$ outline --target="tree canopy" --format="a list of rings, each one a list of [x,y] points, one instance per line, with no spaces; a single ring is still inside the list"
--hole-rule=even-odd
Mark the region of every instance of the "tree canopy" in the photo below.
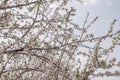
[[[88,30],[95,23],[98,18],[98,16],[93,19],[90,23],[88,22],[89,12],[86,15],[85,20],[83,20],[83,25],[81,26],[76,23],[73,22],[73,17],[76,16],[76,9],[70,5],[68,4],[74,1],[80,2],[80,6],[83,1],[79,0],[1,0],[0,5],[0,79],[3,80],[90,80],[93,78],[107,76],[120,76],[120,71],[117,70],[113,72],[109,71],[114,67],[120,68],[120,61],[117,61],[115,57],[112,58],[108,56],[112,54],[113,54],[117,46],[120,46],[120,30],[119,30],[114,33],[113,30],[113,26],[115,25],[116,19],[112,21],[110,25],[108,24],[110,27],[106,33],[105,35],[95,37],[93,33],[89,33]],[[104,48],[101,44],[108,40],[108,38],[111,42],[111,46]],[[55,6],[53,5],[57,5],[56,7],[52,7],[50,6]]]

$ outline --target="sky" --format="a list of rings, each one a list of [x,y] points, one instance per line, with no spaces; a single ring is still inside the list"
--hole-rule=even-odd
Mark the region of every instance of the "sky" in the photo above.
[[[77,10],[77,14],[75,18],[74,16],[74,21],[80,24],[81,25],[82,25],[86,16],[86,13],[89,12],[90,14],[88,21],[89,22],[95,18],[96,16],[100,17],[98,19],[92,26],[89,30],[89,32],[95,33],[96,36],[100,35],[104,35],[107,31],[111,22],[115,19],[117,19],[117,21],[115,25],[114,26],[114,31],[112,32],[117,32],[115,31],[120,30],[120,0],[83,0],[85,1],[84,4],[85,5],[81,5],[76,2],[74,2],[72,3]],[[120,77],[108,77],[110,78],[105,77],[101,78],[102,77],[93,79],[91,80],[120,80]],[[117,57],[118,61],[120,57],[120,46],[118,46],[117,48],[116,46],[115,54],[110,55],[113,56]],[[105,43],[102,45],[106,46],[110,44],[109,42]]]

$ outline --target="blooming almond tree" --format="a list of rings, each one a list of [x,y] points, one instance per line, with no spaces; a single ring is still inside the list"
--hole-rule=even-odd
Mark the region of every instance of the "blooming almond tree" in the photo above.
[[[76,9],[70,5],[68,4],[75,1],[80,2],[80,6],[82,2],[83,1],[77,0],[1,0],[0,3],[0,80],[89,80],[96,77],[108,76],[120,76],[120,72],[118,70],[113,72],[109,71],[114,67],[120,68],[120,61],[116,60],[115,56],[112,58],[108,56],[114,53],[114,49],[120,45],[120,30],[119,30],[114,33],[112,30],[116,20],[113,20],[109,26],[110,26],[110,28],[104,35],[95,37],[93,33],[89,33],[88,30],[95,22],[98,18],[99,17],[95,17],[90,23],[88,23],[88,19],[89,13],[87,13],[85,20],[83,25],[81,26],[76,23],[73,22],[73,18],[76,14]],[[111,46],[104,48],[101,44],[108,40],[112,41],[111,42]],[[101,69],[104,72],[100,72]]]

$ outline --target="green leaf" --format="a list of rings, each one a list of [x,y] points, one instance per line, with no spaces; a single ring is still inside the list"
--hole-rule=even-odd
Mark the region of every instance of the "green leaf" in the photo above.
[[[39,0],[37,4],[38,4],[39,7],[42,2],[42,0]]]
[[[55,0],[51,0],[51,3],[55,2],[53,1]]]
[[[9,35],[7,34],[9,33],[5,32],[3,34],[5,38]]]
[[[80,73],[77,67],[76,74],[76,78],[79,79],[80,75],[79,76]]]
[[[116,40],[118,38],[114,37],[113,36],[113,40]]]
[[[38,46],[38,42],[35,42],[34,45],[37,46]]]
[[[106,63],[103,59],[101,62],[102,67],[105,67],[106,65]]]
[[[32,7],[28,8],[29,12],[31,12],[35,9],[38,4],[33,5]]]
[[[90,34],[90,37],[94,37],[94,35],[92,34]]]
[[[87,70],[87,66],[85,69],[84,67],[83,74],[86,74],[87,72],[86,68]]]
[[[12,24],[14,28],[18,28],[19,27],[16,21]]]

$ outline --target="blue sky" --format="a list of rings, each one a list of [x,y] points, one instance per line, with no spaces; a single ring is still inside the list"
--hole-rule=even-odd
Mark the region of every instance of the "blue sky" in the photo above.
[[[78,23],[82,26],[83,23],[86,16],[86,13],[89,12],[90,14],[88,21],[89,22],[95,18],[97,16],[99,16],[99,18],[92,26],[89,30],[89,32],[95,33],[96,36],[104,35],[107,31],[111,22],[115,19],[117,19],[117,21],[115,25],[114,26],[114,30],[112,31],[117,32],[115,31],[120,30],[120,0],[83,0],[85,1],[84,4],[84,5],[77,4],[79,3],[77,2],[71,1],[73,2],[69,4],[73,5],[77,10],[77,14],[75,18],[74,16],[74,20],[77,24]],[[104,78],[100,78],[92,79],[93,80],[120,80],[120,77],[108,77],[110,78],[105,77]],[[116,56],[119,61],[120,55],[120,46],[118,46],[115,51],[114,54],[110,55],[112,56]],[[106,46],[110,44],[109,41],[106,43],[103,44]]]
[[[103,26],[109,26],[109,24],[113,21],[111,20],[117,19],[117,24],[119,25],[115,27],[115,29],[120,29],[119,24],[120,22],[120,0],[83,0],[87,2],[83,3],[85,4],[84,6],[76,3],[74,5],[77,9],[78,13],[77,11],[77,15],[76,19],[79,19],[76,21],[82,21],[84,19],[87,12],[90,12],[90,22],[94,17],[99,16],[99,18],[96,24],[98,24],[101,26],[96,25],[99,27],[96,27],[102,29],[102,27],[106,28]]]

